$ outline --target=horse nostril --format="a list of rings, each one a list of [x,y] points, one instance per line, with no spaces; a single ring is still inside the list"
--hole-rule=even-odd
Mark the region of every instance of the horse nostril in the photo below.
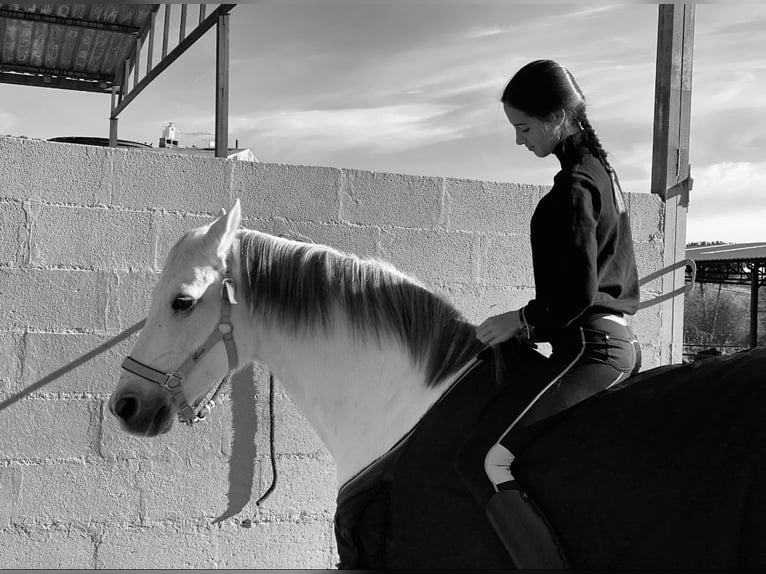
[[[117,417],[124,421],[126,421],[133,417],[138,412],[138,401],[132,397],[126,397],[118,399],[114,405],[113,412]]]

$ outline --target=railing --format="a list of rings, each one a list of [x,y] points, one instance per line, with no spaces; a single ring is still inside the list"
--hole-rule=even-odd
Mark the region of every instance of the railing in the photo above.
[[[198,24],[187,36],[188,5],[164,4],[152,13],[147,32],[136,37],[136,45],[132,55],[124,64],[121,83],[112,87],[112,99],[110,121],[110,146],[115,147],[117,143],[117,123],[119,115],[135,97],[208,31],[211,27],[216,26],[218,30],[216,68],[216,157],[225,157],[227,148],[228,124],[229,27],[228,22],[229,13],[237,4],[221,4],[207,16],[207,5],[203,4],[197,5]],[[171,22],[174,18],[178,27],[177,45],[169,51],[171,35]],[[157,31],[157,15],[163,10],[163,25],[160,32]],[[156,50],[161,42],[161,55],[157,64],[153,65]],[[141,76],[142,58],[146,61],[145,74]]]

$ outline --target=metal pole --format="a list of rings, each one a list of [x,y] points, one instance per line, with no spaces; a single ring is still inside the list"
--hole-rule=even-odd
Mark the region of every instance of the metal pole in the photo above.
[[[118,118],[110,118],[110,126],[109,143],[109,147],[118,147]]]
[[[753,348],[757,346],[758,340],[758,309],[760,269],[760,263],[754,263],[751,270],[751,290],[750,313],[750,347]]]
[[[112,114],[110,117],[109,144],[110,147],[117,147],[118,141],[118,119],[113,114],[115,108],[117,103],[117,93],[118,87],[113,83],[111,91],[111,104]]]
[[[229,97],[229,46],[230,42],[229,25],[229,13],[219,13],[217,22],[216,82],[216,103],[215,132],[215,157],[224,158],[228,156],[228,119]]]

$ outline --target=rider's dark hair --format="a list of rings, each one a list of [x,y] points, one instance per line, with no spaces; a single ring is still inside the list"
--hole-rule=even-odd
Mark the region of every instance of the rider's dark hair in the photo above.
[[[586,98],[571,72],[554,60],[536,60],[524,66],[510,79],[501,96],[501,102],[542,121],[558,110],[564,110],[567,119],[576,135],[565,143],[571,142],[576,145],[584,145],[602,164],[612,179],[616,179],[616,173],[607,158],[607,153],[586,114]],[[621,195],[616,190],[615,198],[622,212],[624,204]]]

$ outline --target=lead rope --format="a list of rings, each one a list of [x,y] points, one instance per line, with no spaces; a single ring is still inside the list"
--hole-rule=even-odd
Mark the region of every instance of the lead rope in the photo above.
[[[270,457],[272,473],[272,479],[271,484],[264,494],[256,501],[256,506],[260,506],[265,499],[275,490],[277,481],[277,469],[275,449],[275,434],[274,401],[274,379],[273,374],[270,370],[269,375],[269,405],[270,435],[269,443],[270,451]]]

